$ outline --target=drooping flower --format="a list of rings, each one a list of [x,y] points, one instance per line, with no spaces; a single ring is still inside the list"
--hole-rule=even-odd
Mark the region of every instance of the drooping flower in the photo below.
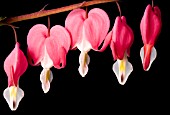
[[[119,83],[122,85],[124,85],[126,82],[130,74],[133,70],[133,67],[130,62],[129,62],[127,57],[130,57],[130,49],[134,40],[134,35],[132,29],[128,26],[126,22],[126,18],[123,16],[117,16],[115,20],[115,22],[112,31],[112,39],[110,45],[111,51],[112,49],[112,54],[114,58],[114,60],[118,60],[113,64],[113,70],[116,75],[117,78]]]
[[[19,104],[21,100],[24,96],[24,92],[19,86],[19,80],[22,75],[23,75],[26,70],[28,66],[27,58],[26,58],[24,54],[20,49],[20,45],[17,41],[15,47],[13,50],[8,56],[5,60],[4,63],[4,69],[7,75],[8,79],[8,87],[4,90],[3,95],[9,106],[12,111],[13,109],[13,111],[17,109]]]
[[[53,78],[53,75],[50,69],[51,68],[54,66],[55,68],[60,69],[65,67],[66,65],[66,56],[69,50],[70,46],[70,42],[71,42],[69,33],[68,32],[65,28],[59,25],[56,25],[54,26],[50,29],[45,26],[46,25],[40,24],[36,24],[30,29],[28,34],[27,37],[28,52],[29,62],[31,65],[36,66],[40,65],[44,68],[43,69],[40,75],[40,80],[42,84],[42,88],[45,94],[46,93],[48,92],[50,88],[50,84]]]
[[[107,35],[105,39],[102,48],[98,51],[102,52],[106,49],[109,44],[112,51],[112,55],[114,59],[116,61],[113,65],[112,69],[116,76],[119,83],[119,84],[124,85],[126,82],[130,74],[133,70],[133,68],[132,64],[128,61],[128,57],[130,57],[130,49],[133,43],[134,39],[134,34],[132,30],[128,25],[126,21],[126,20],[125,16],[122,16],[121,14],[121,10],[118,2],[116,2],[120,15],[116,17],[114,25],[112,29]]]
[[[113,68],[112,68],[117,78],[118,82],[122,85],[124,85],[126,82],[130,74],[133,70],[133,68],[132,64],[128,61],[128,57],[130,57],[130,49],[133,43],[134,39],[134,35],[132,30],[127,24],[125,16],[117,16],[115,20],[114,26],[113,27],[111,31],[107,34],[106,38],[102,47],[99,51],[102,52],[106,49],[109,44],[110,44],[110,49],[111,47],[113,58],[117,61],[113,64]]]
[[[95,8],[91,9],[88,13],[84,10],[79,8],[71,11],[66,18],[65,25],[66,29],[70,32],[71,38],[71,49],[75,49],[78,48],[81,52],[79,58],[79,62],[80,66],[79,66],[78,70],[81,76],[83,77],[87,74],[88,70],[88,65],[90,61],[90,56],[89,58],[88,52],[92,49],[96,51],[98,51],[98,48],[101,44],[105,38],[108,32],[110,25],[110,21],[108,16],[106,12],[103,10],[99,8]]]
[[[161,16],[161,12],[158,6],[151,6],[149,3],[146,8],[140,24],[140,26],[141,34],[144,46],[141,48],[140,52],[140,56],[142,61],[143,67],[144,70],[147,71],[150,69],[151,65],[156,58],[157,54],[157,52],[154,46],[157,39],[160,33],[162,25]]]

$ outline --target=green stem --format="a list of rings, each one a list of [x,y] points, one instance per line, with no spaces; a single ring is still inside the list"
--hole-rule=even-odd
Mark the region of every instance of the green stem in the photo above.
[[[37,12],[32,13],[28,14],[21,15],[13,17],[9,17],[8,19],[8,17],[3,20],[0,20],[0,26],[6,24],[10,24],[16,22],[27,20],[38,18],[51,15],[54,14],[60,13],[63,12],[72,10],[77,8],[90,6],[92,5],[111,2],[116,2],[119,0],[94,0],[90,1],[86,1],[84,2],[71,5],[58,8],[48,10],[44,10],[44,9]]]

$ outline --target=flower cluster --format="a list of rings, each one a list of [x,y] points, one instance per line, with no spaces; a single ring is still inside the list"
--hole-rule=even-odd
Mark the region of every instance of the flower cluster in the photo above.
[[[66,60],[67,54],[70,50],[74,50],[78,49],[80,51],[79,60],[79,66],[78,71],[81,76],[84,77],[88,74],[88,66],[90,62],[90,57],[87,53],[91,50],[102,52],[109,46],[111,50],[114,62],[112,69],[116,76],[118,81],[122,85],[124,85],[133,70],[133,65],[127,60],[130,56],[130,49],[133,44],[134,40],[134,35],[133,31],[126,20],[126,17],[121,15],[120,7],[117,3],[119,9],[120,15],[115,18],[114,24],[111,30],[109,32],[110,24],[110,20],[108,15],[103,9],[99,8],[94,8],[89,11],[79,8],[74,9],[70,12],[66,18],[65,22],[65,26],[59,25],[55,25],[50,28],[50,23],[47,28],[47,26],[43,24],[37,24],[32,27],[29,31],[27,37],[27,58],[21,50],[19,42],[16,41],[15,47],[11,53],[8,56],[4,62],[4,69],[8,78],[8,87],[4,90],[3,95],[9,106],[11,110],[16,110],[21,100],[24,96],[24,92],[19,86],[19,80],[23,73],[27,70],[28,64],[32,66],[42,66],[42,71],[40,74],[40,79],[43,92],[46,93],[50,90],[50,84],[53,78],[53,74],[50,69],[53,67],[57,69],[63,69],[66,65]],[[156,6],[149,4],[146,8],[140,24],[141,35],[143,42],[144,46],[140,49],[140,55],[143,68],[146,71],[148,71],[152,63],[155,59],[157,54],[156,50],[154,46],[157,39],[160,33],[162,24],[161,19],[161,14],[160,9]],[[99,48],[102,44],[102,46],[99,50]]]

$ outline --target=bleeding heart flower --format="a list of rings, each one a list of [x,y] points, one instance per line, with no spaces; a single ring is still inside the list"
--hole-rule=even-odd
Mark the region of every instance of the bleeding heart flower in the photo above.
[[[90,10],[88,14],[84,9],[75,9],[70,12],[66,18],[65,25],[65,26],[70,33],[71,35],[71,49],[75,49],[78,48],[81,52],[79,57],[79,61],[80,65],[78,69],[81,76],[83,77],[87,74],[88,70],[88,65],[90,61],[90,57],[88,56],[88,52],[92,49],[96,51],[98,51],[98,48],[101,44],[105,38],[109,29],[110,25],[110,21],[108,16],[106,12],[101,9],[97,8],[94,8]]]
[[[152,7],[149,3],[146,8],[140,24],[140,28],[143,42],[144,46],[141,48],[140,52],[140,56],[142,61],[143,67],[144,70],[147,71],[149,70],[152,63],[155,59],[157,55],[157,52],[154,46],[159,34],[160,34],[162,24],[161,19],[161,14],[160,9],[156,6]]]
[[[48,32],[48,28],[45,25],[41,24],[36,24],[38,25],[34,25],[29,31],[27,38],[28,51],[29,63],[34,66],[38,66],[40,63],[43,68],[43,69],[40,75],[40,80],[42,84],[42,88],[45,94],[46,93],[48,92],[50,88],[50,84],[53,78],[53,75],[50,69],[53,66],[58,69],[64,68],[66,64],[66,57],[68,50],[69,52],[70,45],[71,39],[70,41],[70,36],[66,29],[63,27],[59,25],[57,25],[53,26]]]
[[[27,58],[26,58],[24,54],[20,49],[20,45],[17,41],[15,47],[13,50],[8,56],[5,60],[4,63],[4,69],[8,77],[8,87],[4,90],[3,95],[9,106],[11,110],[16,110],[21,100],[24,96],[24,92],[19,86],[19,80],[21,75],[23,75],[23,74],[26,70],[28,66]]]
[[[115,21],[114,25],[112,29],[108,34],[104,42],[104,44],[100,51],[104,51],[108,44],[110,43],[110,47],[112,51],[112,53],[114,60],[118,60],[113,64],[113,68],[112,68],[114,72],[115,73],[119,83],[122,85],[124,85],[126,82],[128,78],[128,77],[133,70],[133,67],[130,62],[129,63],[127,57],[131,56],[130,55],[130,49],[134,40],[134,35],[132,29],[128,26],[126,22],[126,18],[123,16],[117,16],[115,20]]]
[[[132,29],[128,26],[126,22],[126,18],[123,16],[119,16],[117,17],[116,17],[113,29],[112,30],[112,38],[110,46],[112,51],[112,54],[114,58],[114,60],[118,60],[113,64],[113,70],[116,75],[117,78],[119,83],[122,85],[124,85],[126,82],[130,74],[133,70],[133,66],[131,64],[128,60],[127,57],[131,56],[130,55],[130,49],[134,40],[134,35]]]

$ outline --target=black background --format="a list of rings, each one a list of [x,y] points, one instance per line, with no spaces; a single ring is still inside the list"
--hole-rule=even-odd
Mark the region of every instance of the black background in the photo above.
[[[158,6],[162,13],[162,22],[163,24],[161,33],[155,45],[157,52],[157,58],[153,63],[149,71],[143,71],[141,60],[139,55],[140,49],[143,45],[140,33],[139,25],[145,9],[148,4],[151,4],[151,0],[139,0],[134,1],[130,0],[122,0],[119,2],[122,13],[127,19],[127,23],[132,29],[134,33],[134,42],[131,48],[131,55],[129,60],[132,64],[134,69],[124,86],[120,85],[117,80],[115,75],[112,70],[112,66],[114,62],[111,52],[110,47],[109,47],[102,53],[91,50],[89,54],[91,61],[90,61],[88,73],[84,79],[79,75],[78,70],[79,65],[78,60],[80,54],[79,50],[70,50],[67,56],[67,64],[65,68],[58,70],[54,68],[51,69],[54,75],[50,90],[47,94],[44,94],[41,88],[41,84],[39,78],[40,73],[42,70],[42,66],[37,66],[33,67],[29,65],[25,73],[20,78],[19,84],[20,88],[24,90],[25,96],[21,101],[16,111],[11,111],[3,96],[3,91],[7,86],[7,78],[3,68],[3,63],[5,59],[13,49],[15,45],[13,30],[7,26],[1,26],[0,29],[0,113],[8,113],[47,112],[57,114],[69,112],[69,114],[78,113],[81,115],[83,113],[94,113],[108,112],[111,114],[129,111],[137,114],[142,112],[146,113],[149,111],[153,113],[156,112],[165,112],[167,106],[166,105],[169,101],[167,93],[168,93],[168,79],[169,75],[167,70],[168,66],[168,45],[165,45],[169,37],[169,14],[170,9],[167,5],[166,1],[154,0],[154,4]],[[0,16],[10,17],[35,12],[41,10],[46,5],[48,6],[44,9],[50,9],[83,2],[83,0],[52,0],[17,0],[13,1],[8,0],[0,2]],[[26,54],[27,43],[26,42],[26,37],[29,30],[34,24],[41,23],[47,25],[47,17],[42,17],[40,18],[13,23],[13,25],[19,27],[16,31],[21,50]],[[108,13],[110,20],[110,31],[114,23],[115,17],[119,15],[117,7],[115,3],[106,3],[104,4],[94,5],[88,7],[89,11],[92,8],[97,7],[101,8]],[[58,24],[64,26],[65,18],[70,11],[56,14],[50,16],[51,22],[51,26]],[[165,52],[167,58],[163,58]]]

